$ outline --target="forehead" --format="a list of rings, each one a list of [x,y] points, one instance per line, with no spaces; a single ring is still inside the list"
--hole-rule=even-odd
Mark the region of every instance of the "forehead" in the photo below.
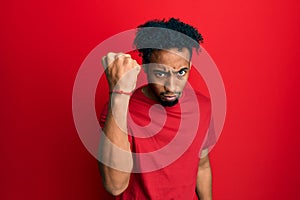
[[[151,61],[152,63],[156,63],[172,67],[174,69],[179,69],[183,67],[189,67],[189,63],[190,55],[189,50],[186,48],[179,50],[176,48],[171,48],[173,49],[161,50],[157,50],[151,53]]]

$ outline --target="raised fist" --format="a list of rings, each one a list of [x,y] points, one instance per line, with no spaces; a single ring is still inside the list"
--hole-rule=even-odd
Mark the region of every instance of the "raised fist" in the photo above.
[[[141,68],[139,64],[134,59],[133,60],[129,54],[119,53],[113,53],[111,52],[102,58],[102,64],[106,71],[106,74],[109,85],[110,91],[117,90],[127,92],[131,92],[134,90],[136,86],[137,76],[139,73]]]

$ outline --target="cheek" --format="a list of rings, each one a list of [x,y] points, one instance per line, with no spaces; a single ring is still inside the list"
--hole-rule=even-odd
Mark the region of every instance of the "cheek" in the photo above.
[[[176,83],[177,87],[181,88],[181,89],[185,87],[186,84],[188,79],[186,78],[188,77],[185,77],[183,78],[179,80],[178,79]]]
[[[187,82],[189,77],[189,73],[187,73],[186,76],[184,76],[179,82],[181,83],[179,83],[182,88],[185,87],[185,86]]]
[[[157,83],[152,83],[150,84],[152,89],[152,90],[158,93],[163,92],[164,88],[165,87],[161,84]]]
[[[163,86],[164,83],[163,80],[156,78],[155,75],[151,75],[147,74],[148,82],[148,83],[153,84],[160,86]]]

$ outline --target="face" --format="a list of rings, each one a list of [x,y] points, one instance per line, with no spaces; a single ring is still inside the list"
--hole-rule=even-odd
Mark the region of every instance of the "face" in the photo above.
[[[164,106],[172,106],[176,104],[181,95],[187,81],[189,75],[190,69],[190,54],[187,48],[183,48],[182,50],[178,50],[177,48],[173,48],[168,50],[158,50],[153,52],[151,56],[151,63],[145,66],[144,69],[147,75],[148,81],[147,93],[149,97],[157,100]]]

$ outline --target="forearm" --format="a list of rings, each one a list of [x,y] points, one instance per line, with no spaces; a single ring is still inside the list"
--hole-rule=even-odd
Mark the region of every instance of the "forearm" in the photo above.
[[[112,95],[108,113],[105,125],[103,129],[104,135],[105,137],[101,139],[100,152],[101,160],[104,163],[100,165],[102,174],[104,187],[111,193],[114,195],[117,195],[121,193],[127,188],[133,163],[130,148],[130,144],[128,140],[127,129],[127,114],[129,99],[129,95],[125,95],[115,94],[117,95]]]
[[[126,189],[128,185],[133,165],[133,161],[127,134],[127,120],[128,108],[130,96],[126,94],[112,93],[110,96],[110,104],[105,124],[103,130],[102,138],[100,140],[99,158],[102,163],[100,167],[103,179],[104,186],[108,191],[114,195],[118,195]],[[135,88],[138,75],[140,71],[140,67],[136,61],[132,59],[129,54],[118,53],[118,54],[110,52],[102,58],[102,64],[105,69],[110,91],[115,91],[132,92]]]
[[[212,174],[208,156],[207,155],[207,160],[200,164],[198,169],[197,180],[197,189],[196,187],[197,194],[200,200],[212,200]]]

